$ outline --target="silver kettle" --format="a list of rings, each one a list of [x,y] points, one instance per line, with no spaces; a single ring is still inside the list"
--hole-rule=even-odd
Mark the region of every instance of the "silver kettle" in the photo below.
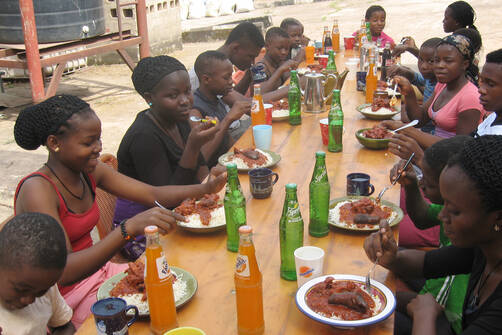
[[[310,113],[321,113],[325,111],[324,107],[327,101],[331,98],[332,94],[332,90],[325,96],[325,86],[329,78],[333,78],[334,81],[337,78],[332,74],[323,75],[323,74],[313,72],[305,74],[306,82],[305,89],[302,93],[304,97],[305,112]]]

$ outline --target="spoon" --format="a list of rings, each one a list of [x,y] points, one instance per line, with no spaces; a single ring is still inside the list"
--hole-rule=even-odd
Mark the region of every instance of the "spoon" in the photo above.
[[[378,256],[369,271],[366,277],[365,284],[365,288],[368,293],[372,294],[371,287],[371,275],[379,261],[379,257]]]
[[[388,131],[394,134],[401,130],[411,127],[412,127],[418,124],[420,122],[417,120],[413,120],[407,124],[394,130],[392,130]]]
[[[217,121],[213,119],[211,120],[198,118],[195,116],[190,116],[190,120],[193,122],[201,122],[203,123],[207,122],[211,122],[211,123],[216,125]]]

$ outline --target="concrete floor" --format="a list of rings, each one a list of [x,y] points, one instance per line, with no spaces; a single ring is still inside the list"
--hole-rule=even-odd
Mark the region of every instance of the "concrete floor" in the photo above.
[[[349,35],[357,29],[367,7],[373,4],[381,4],[387,10],[387,25],[385,32],[398,41],[403,36],[412,35],[418,44],[431,37],[445,35],[442,30],[442,21],[444,10],[451,0],[409,0],[391,1],[339,0],[261,9],[249,13],[236,15],[235,19],[252,15],[272,15],[274,25],[279,25],[282,19],[293,16],[304,23],[306,35],[313,39],[320,39],[323,26],[332,24],[334,18],[338,19],[342,36]],[[134,90],[130,79],[131,71],[124,65],[111,65],[107,66],[92,66],[84,70],[64,77],[58,92],[77,95],[90,103],[102,121],[103,152],[116,154],[120,140],[138,112],[146,108],[146,104]],[[13,137],[13,125],[21,107],[12,107],[0,111],[0,222],[12,214],[13,198],[16,185],[22,177],[37,169],[45,162],[47,154],[45,147],[34,151],[25,151],[17,146]],[[474,0],[468,2],[475,8],[477,15],[476,25],[482,34],[484,46],[480,58],[483,64],[485,54],[502,46],[502,28],[494,22],[499,22],[498,9],[501,0]],[[221,45],[223,41],[191,44],[185,44],[182,50],[171,53],[187,66],[191,68],[198,54],[206,50],[215,49]],[[23,82],[6,85],[6,94],[0,94],[0,105],[30,102],[29,84]],[[187,22],[183,25],[211,25],[228,21],[228,17],[220,17]],[[412,63],[417,62],[411,55],[403,56],[403,63]]]

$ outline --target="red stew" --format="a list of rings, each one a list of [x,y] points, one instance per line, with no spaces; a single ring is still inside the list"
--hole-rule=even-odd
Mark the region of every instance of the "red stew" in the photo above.
[[[374,139],[384,139],[391,138],[392,134],[386,129],[382,127],[376,126],[372,128],[364,131],[363,134],[364,137]]]
[[[344,222],[348,224],[355,224],[361,227],[369,226],[367,227],[373,226],[365,224],[363,225],[354,223],[354,219],[355,215],[360,214],[366,214],[379,217],[382,219],[386,219],[390,217],[392,213],[392,209],[388,207],[382,207],[369,198],[362,198],[362,199],[342,205],[340,208],[340,221]]]
[[[234,148],[234,157],[237,157],[242,159],[249,168],[251,168],[257,166],[262,166],[266,164],[267,162],[267,157],[258,151],[257,151],[253,149],[244,149],[240,150],[236,148]],[[250,158],[254,156],[257,157],[256,159]]]
[[[356,283],[348,280],[343,280],[335,281],[333,277],[327,277],[324,282],[314,285],[306,295],[306,302],[309,307],[316,312],[322,314],[327,317],[335,316],[344,320],[359,320],[368,318],[374,315],[373,314],[372,309],[376,306],[373,298]],[[353,292],[359,295],[366,302],[368,309],[363,313],[359,312],[344,305],[338,304],[332,304],[328,303],[328,298],[334,293],[341,293],[343,292]]]
[[[206,225],[206,226],[210,224],[212,210],[220,207],[223,205],[218,203],[219,198],[218,194],[206,194],[198,201],[195,199],[187,199],[182,202],[181,205],[175,208],[175,213],[176,212],[184,216],[195,214],[199,214],[202,225]]]

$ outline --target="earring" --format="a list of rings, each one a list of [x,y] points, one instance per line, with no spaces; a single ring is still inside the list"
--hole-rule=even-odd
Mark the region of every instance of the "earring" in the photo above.
[[[497,224],[495,225],[494,226],[494,230],[497,232],[501,231],[500,230],[500,226]]]
[[[151,106],[154,104],[152,102],[148,102],[148,105]]]
[[[57,146],[54,150],[55,152],[59,152],[60,148],[58,147]]]

